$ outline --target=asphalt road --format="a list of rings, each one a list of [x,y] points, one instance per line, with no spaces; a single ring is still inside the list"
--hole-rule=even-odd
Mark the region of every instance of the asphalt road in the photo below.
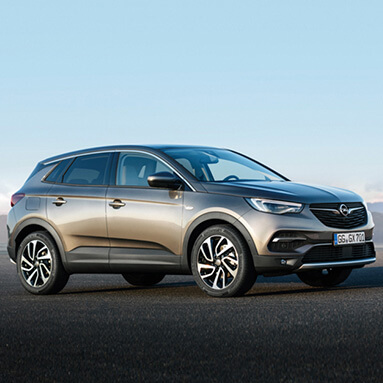
[[[130,286],[118,275],[73,275],[63,292],[55,296],[33,296],[23,290],[17,278],[15,266],[10,264],[4,252],[0,256],[0,382],[102,382],[238,382],[383,382],[383,337],[382,333],[383,297],[383,252],[374,266],[354,271],[348,280],[338,288],[327,290],[307,287],[294,276],[271,278],[260,278],[248,294],[243,298],[215,299],[205,296],[188,276],[167,277],[157,287],[137,288]]]

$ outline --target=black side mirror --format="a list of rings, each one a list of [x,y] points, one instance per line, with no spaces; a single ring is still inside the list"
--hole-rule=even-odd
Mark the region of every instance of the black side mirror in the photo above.
[[[173,174],[169,172],[158,172],[148,177],[147,180],[148,184],[152,187],[169,189],[174,190],[180,189],[183,185],[182,181],[176,176]]]

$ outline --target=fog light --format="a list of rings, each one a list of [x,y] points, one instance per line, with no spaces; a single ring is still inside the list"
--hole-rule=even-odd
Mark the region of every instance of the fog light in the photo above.
[[[282,264],[280,265],[286,265],[287,263],[288,262],[284,259],[281,259],[280,263]]]

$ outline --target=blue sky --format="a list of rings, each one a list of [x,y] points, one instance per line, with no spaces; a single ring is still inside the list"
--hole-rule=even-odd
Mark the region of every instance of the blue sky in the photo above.
[[[383,201],[383,24],[381,20],[383,5],[381,1],[154,1],[35,1],[0,2],[0,213],[7,212],[10,194],[18,189],[38,161],[52,155],[86,147],[114,144],[174,143],[211,145],[236,149],[258,159],[294,180],[350,188],[360,193],[368,201]]]

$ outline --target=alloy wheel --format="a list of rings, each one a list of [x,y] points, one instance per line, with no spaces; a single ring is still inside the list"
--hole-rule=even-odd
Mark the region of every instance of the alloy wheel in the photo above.
[[[22,253],[21,258],[21,269],[22,275],[27,284],[34,288],[44,286],[48,281],[50,277],[52,269],[52,256],[50,251],[46,244],[39,240],[32,240],[26,244]]]
[[[213,235],[205,240],[201,245],[198,251],[197,266],[199,275],[204,283],[212,289],[219,290],[227,288],[236,279],[239,262],[237,251],[234,245],[227,237],[220,235]]]

